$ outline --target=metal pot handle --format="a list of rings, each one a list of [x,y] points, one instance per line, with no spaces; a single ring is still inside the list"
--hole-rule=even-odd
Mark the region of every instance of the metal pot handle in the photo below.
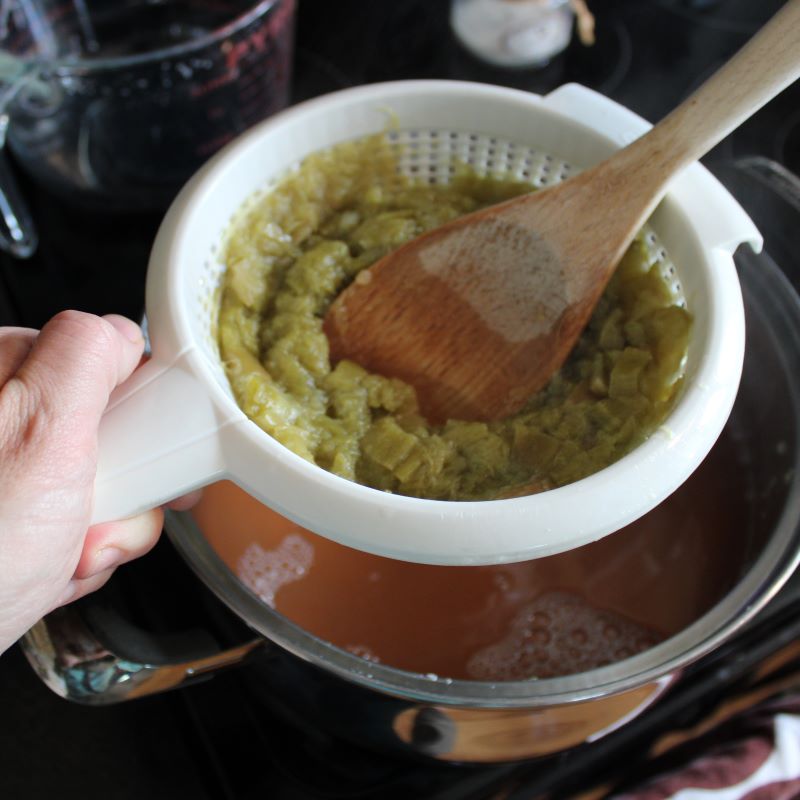
[[[201,630],[169,635],[155,635],[133,626],[111,608],[94,604],[83,606],[78,603],[53,611],[30,629],[20,640],[21,649],[36,673],[51,690],[67,700],[87,705],[107,705],[189,685],[207,679],[219,670],[242,663],[265,645],[265,640],[258,638],[228,649],[221,649],[207,632]],[[118,643],[109,645],[107,635]]]
[[[8,162],[5,150],[7,134],[10,123],[9,105],[23,86],[27,84],[36,86],[35,78],[30,84],[33,73],[32,68],[24,65],[8,53],[0,53],[0,249],[19,259],[26,259],[32,256],[38,245],[38,235],[26,202],[19,190],[16,179]]]

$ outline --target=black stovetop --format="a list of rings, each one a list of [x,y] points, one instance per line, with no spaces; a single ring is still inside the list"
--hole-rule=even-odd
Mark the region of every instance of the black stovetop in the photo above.
[[[141,798],[307,799],[318,798],[433,798],[452,800],[562,796],[587,787],[622,760],[631,765],[660,728],[692,720],[701,702],[717,701],[759,659],[758,648],[740,642],[699,666],[686,691],[648,716],[647,725],[628,727],[598,745],[531,764],[475,768],[414,764],[378,757],[329,738],[291,727],[254,706],[233,671],[191,688],[114,707],[86,708],[69,704],[49,693],[15,649],[0,658],[0,797],[23,800],[55,797],[87,800]],[[588,49],[575,42],[547,66],[535,71],[507,71],[483,65],[456,45],[448,30],[448,3],[441,0],[397,0],[388,4],[359,0],[300,0],[295,64],[294,101],[356,84],[403,78],[453,78],[498,83],[542,93],[573,80],[601,91],[655,122],[726,59],[783,3],[778,0],[589,0],[597,19],[597,45]],[[144,218],[71,219],[66,223],[87,248],[65,252],[46,240],[39,257],[25,264],[0,259],[0,324],[41,325],[54,311],[70,306],[102,313],[117,311],[136,318],[142,313],[146,256],[158,216]],[[165,541],[149,557],[122,569],[109,590],[122,599],[134,616],[167,630],[191,624],[198,605],[208,596]],[[725,180],[735,159],[762,155],[800,173],[800,86],[791,87],[706,157],[706,163]],[[768,651],[795,637],[796,603],[790,596],[757,641]],[[58,225],[47,198],[33,196],[34,212]],[[779,224],[766,245],[790,252]],[[800,284],[800,268],[791,277]],[[737,195],[752,214],[746,197]]]

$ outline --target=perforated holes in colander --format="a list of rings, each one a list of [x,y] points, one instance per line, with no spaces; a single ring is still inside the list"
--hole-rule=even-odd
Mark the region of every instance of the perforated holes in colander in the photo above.
[[[399,130],[388,133],[389,141],[398,145],[398,166],[401,173],[413,179],[425,180],[432,184],[445,184],[449,182],[458,164],[467,164],[479,175],[528,182],[537,187],[549,186],[564,180],[572,171],[570,165],[565,161],[525,145],[474,133],[444,130]]]
[[[458,164],[468,164],[478,175],[527,182],[538,188],[546,188],[567,179],[574,171],[568,162],[553,155],[506,140],[473,133],[445,130],[399,130],[388,133],[389,140],[398,146],[398,168],[401,173],[415,180],[422,180],[434,184],[446,184],[451,180]],[[685,307],[685,301],[675,268],[664,247],[652,229],[646,226],[643,239],[650,265],[659,264],[663,276],[676,303]]]
[[[675,267],[666,250],[655,233],[649,226],[645,226],[644,231],[643,242],[648,253],[650,266],[658,265],[659,270],[669,289],[675,304],[685,308],[686,304],[681,285]]]

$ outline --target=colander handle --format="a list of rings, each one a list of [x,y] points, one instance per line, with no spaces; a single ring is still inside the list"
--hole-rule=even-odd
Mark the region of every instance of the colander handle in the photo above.
[[[189,365],[186,353],[168,366],[154,359],[141,366],[129,380],[115,391],[100,426],[98,459],[92,523],[130,517],[162,504],[224,476],[225,471],[219,434],[225,424],[203,386]]]

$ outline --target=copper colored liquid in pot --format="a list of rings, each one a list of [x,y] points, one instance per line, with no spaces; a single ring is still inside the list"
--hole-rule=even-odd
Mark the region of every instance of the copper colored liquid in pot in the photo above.
[[[229,567],[266,602],[311,633],[368,659],[408,670],[453,678],[507,680],[577,673],[633,655],[687,626],[718,601],[740,576],[751,547],[745,472],[730,434],[724,434],[710,455],[685,485],[643,519],[600,541],[560,555],[517,564],[485,567],[443,567],[409,564],[355,551],[309,533],[263,506],[229,482],[210,486],[192,514],[213,546]]]

